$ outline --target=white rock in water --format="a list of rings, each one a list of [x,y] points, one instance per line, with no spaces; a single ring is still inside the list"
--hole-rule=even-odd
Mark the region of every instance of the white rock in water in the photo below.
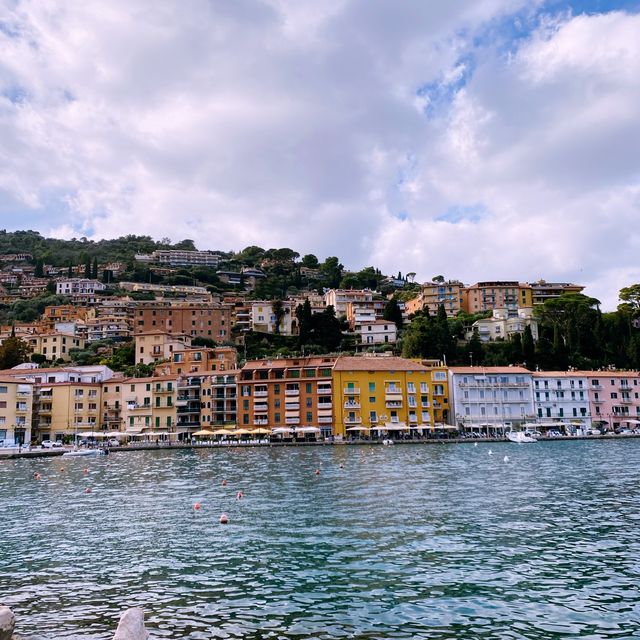
[[[0,606],[0,640],[11,640],[15,626],[15,616],[9,607],[4,606]]]
[[[144,612],[142,608],[129,608],[122,614],[115,634],[112,640],[148,640],[149,634],[144,625]]]

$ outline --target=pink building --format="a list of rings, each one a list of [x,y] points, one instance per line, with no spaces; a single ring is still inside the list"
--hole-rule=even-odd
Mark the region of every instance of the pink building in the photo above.
[[[591,417],[594,427],[599,425],[610,430],[625,426],[637,426],[640,422],[640,376],[639,372],[606,371],[598,372],[591,371],[587,372],[577,372],[587,376]]]

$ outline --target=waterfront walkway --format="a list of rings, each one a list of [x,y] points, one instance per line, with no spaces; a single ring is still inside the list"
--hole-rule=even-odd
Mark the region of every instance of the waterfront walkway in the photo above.
[[[311,441],[295,441],[245,442],[239,441],[206,442],[193,444],[145,443],[108,447],[109,453],[116,453],[146,450],[175,450],[206,449],[290,447],[374,445],[383,445],[383,440],[359,439],[343,441],[331,441],[327,440]],[[509,441],[504,438],[418,438],[402,440],[394,440],[394,445],[432,445],[455,444],[490,443],[505,443]],[[28,450],[0,449],[0,460],[26,458],[57,457],[73,449],[69,448],[43,449],[39,448],[32,448]],[[537,443],[564,441],[630,439],[639,438],[640,434],[610,434],[612,435],[542,437],[538,439]]]

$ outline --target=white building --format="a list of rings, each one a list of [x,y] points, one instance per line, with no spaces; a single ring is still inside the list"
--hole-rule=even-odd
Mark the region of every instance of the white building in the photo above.
[[[349,302],[356,303],[369,302],[373,301],[373,292],[367,289],[361,290],[353,290],[331,289],[325,292],[324,298],[325,306],[333,306],[335,311],[336,317],[347,316],[347,306]]]
[[[354,328],[354,332],[360,336],[360,344],[367,345],[394,344],[397,339],[397,329],[396,325],[393,321],[385,320],[375,320],[371,321],[367,321],[355,324]]]
[[[276,333],[276,327],[277,319],[273,307],[273,301],[253,301],[251,304],[251,327],[255,332],[270,333]],[[279,334],[286,336],[294,335],[298,333],[298,321],[295,315],[296,304],[295,301],[282,301],[283,313],[280,319],[279,328]]]
[[[449,391],[452,410],[450,416],[454,424],[468,430],[502,433],[505,429],[518,427],[535,419],[533,395],[532,373],[525,368],[517,367],[450,367],[449,372]]]
[[[57,281],[56,286],[56,293],[59,295],[69,296],[75,300],[82,300],[89,302],[96,300],[96,294],[99,294],[105,290],[106,286],[98,280],[82,278],[71,278]]]
[[[534,400],[538,425],[544,430],[555,427],[562,432],[575,432],[583,434],[591,427],[590,403],[588,379],[584,372],[541,372],[533,372],[533,382]]]
[[[517,309],[517,315],[505,308],[493,309],[492,317],[478,320],[472,324],[472,328],[467,334],[467,339],[471,338],[473,334],[473,330],[477,328],[479,336],[481,341],[486,342],[500,338],[507,340],[513,335],[517,333],[522,334],[526,326],[530,326],[532,335],[534,341],[538,339],[538,327],[537,322],[533,315],[533,308],[521,308]]]
[[[157,250],[149,254],[138,254],[134,257],[137,261],[146,262],[176,266],[205,266],[217,268],[220,262],[221,256],[217,253],[206,251],[182,250]]]

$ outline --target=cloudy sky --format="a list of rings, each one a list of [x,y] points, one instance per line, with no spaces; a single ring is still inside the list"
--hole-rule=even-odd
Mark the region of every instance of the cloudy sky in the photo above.
[[[589,0],[111,0],[0,0],[0,228],[30,228],[55,237],[113,237],[131,233],[194,239],[199,248],[238,250],[253,243],[266,248],[288,246],[303,254],[338,255],[347,267],[356,269],[372,264],[389,273],[416,271],[418,281],[440,274],[469,282],[491,279],[577,281],[609,308],[615,307],[619,287],[640,281],[640,1]]]

